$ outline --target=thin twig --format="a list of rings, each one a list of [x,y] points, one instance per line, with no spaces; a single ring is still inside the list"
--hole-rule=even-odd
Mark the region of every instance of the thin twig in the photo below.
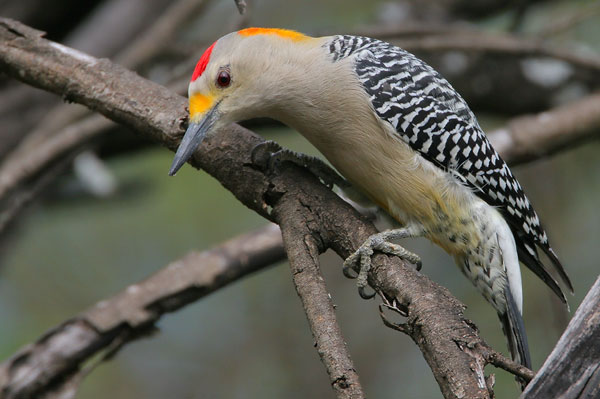
[[[117,55],[114,59],[121,64],[130,68],[135,68],[153,58],[161,52],[172,40],[175,35],[181,28],[193,18],[197,18],[205,7],[211,2],[208,0],[179,0],[168,7],[166,11],[143,32],[138,39],[134,41]]]
[[[74,157],[74,153],[65,156],[63,160],[49,167],[44,169],[43,173],[37,180],[27,187],[22,187],[10,198],[9,203],[2,207],[0,214],[0,235],[6,231],[6,230],[24,208],[30,202],[62,173],[70,164]]]
[[[549,37],[561,34],[572,29],[581,23],[600,14],[600,3],[596,2],[589,2],[591,3],[579,5],[571,15],[561,16],[558,18],[550,18],[548,24],[535,35],[541,38],[549,38]]]
[[[244,15],[247,7],[247,5],[245,0],[235,0],[235,3],[238,10],[241,15]]]
[[[565,48],[556,47],[539,38],[525,37],[509,34],[491,33],[479,30],[474,27],[459,25],[405,25],[397,27],[368,27],[355,31],[354,34],[361,36],[368,36],[388,41],[410,51],[416,52],[421,51],[449,51],[453,50],[517,56],[539,56],[553,58],[571,63],[573,65],[596,71],[600,69],[600,55],[584,54]]]
[[[475,28],[477,27],[461,24],[442,24],[420,23],[407,23],[394,26],[368,26],[357,29],[348,33],[358,36],[364,36],[376,38],[383,40],[399,39],[420,38],[432,36],[440,36],[463,34],[471,34],[479,31]],[[326,32],[323,34],[335,34],[338,32]]]
[[[25,155],[18,152],[11,154],[4,163],[0,165],[0,198],[4,199],[8,193],[22,182],[34,176],[57,159],[61,158],[64,154],[82,146],[85,142],[110,128],[115,123],[99,115],[95,114],[78,122],[72,124],[57,134],[38,143],[37,147],[32,147],[27,150],[23,149]]]
[[[509,359],[500,353],[490,348],[489,347],[485,354],[485,358],[488,363],[509,372],[514,375],[523,379],[524,381],[528,382],[536,375],[533,371],[527,368],[520,364]]]

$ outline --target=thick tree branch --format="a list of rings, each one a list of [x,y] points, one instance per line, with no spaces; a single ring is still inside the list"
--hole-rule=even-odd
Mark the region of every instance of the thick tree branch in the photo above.
[[[600,397],[600,326],[598,309],[600,309],[600,279],[599,277],[580,305],[562,336],[542,367],[523,393],[520,399],[543,399],[547,398],[564,399],[577,399],[596,398]]]
[[[103,114],[172,149],[176,147],[183,133],[186,118],[185,99],[106,60],[99,60],[40,38],[39,32],[12,21],[0,18],[0,70],[25,82],[58,94],[71,101],[79,102]],[[343,257],[347,257],[369,236],[377,231],[375,227],[364,219],[351,207],[304,170],[291,165],[274,174],[264,174],[251,162],[250,153],[262,139],[235,124],[212,136],[194,155],[192,163],[214,176],[244,204],[270,220],[275,219],[269,210],[278,206],[278,201],[288,192],[298,191],[305,193],[300,200],[310,212],[311,229],[318,232],[324,248],[329,246]],[[487,363],[481,349],[487,347],[473,326],[463,315],[463,306],[444,289],[396,258],[380,255],[374,257],[373,266],[369,281],[374,288],[389,300],[408,310],[411,336],[422,350],[446,398],[486,398],[490,396],[483,377],[483,366]]]
[[[285,258],[280,230],[277,226],[271,224],[254,232],[242,235],[205,252],[192,252],[168,265],[143,281],[131,285],[125,290],[109,299],[100,302],[86,311],[48,332],[36,342],[24,348],[0,366],[0,396],[4,399],[31,398],[48,391],[59,392],[65,389],[74,389],[70,382],[79,380],[79,375],[86,372],[83,366],[87,360],[99,353],[112,355],[121,345],[144,336],[153,331],[156,322],[165,312],[172,312],[234,281]]]

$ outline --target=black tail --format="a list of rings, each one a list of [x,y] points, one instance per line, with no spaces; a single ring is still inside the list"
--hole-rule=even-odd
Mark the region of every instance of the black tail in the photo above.
[[[507,310],[504,314],[498,313],[502,325],[503,331],[508,341],[508,346],[513,360],[521,364],[526,367],[531,369],[531,362],[527,337],[522,316],[508,287],[506,287],[505,294],[507,305]],[[523,390],[526,385],[524,381],[517,379]]]
[[[574,292],[572,284],[561,263],[552,249],[546,244],[537,243],[523,232],[520,228],[521,226],[516,227],[512,223],[510,227],[513,234],[518,251],[519,260],[532,271],[550,287],[565,305],[568,307],[567,301],[563,292],[555,278],[549,272],[539,258],[537,251],[537,247],[541,248],[551,261],[555,271],[557,272],[561,280],[571,293]]]

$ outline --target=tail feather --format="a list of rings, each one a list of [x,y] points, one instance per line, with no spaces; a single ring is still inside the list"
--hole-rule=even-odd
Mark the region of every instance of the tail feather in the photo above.
[[[574,289],[572,284],[563,266],[558,258],[552,249],[548,246],[540,246],[544,252],[550,259],[553,264],[555,269],[558,273],[564,283],[568,288],[571,293],[573,293]]]
[[[545,266],[539,258],[537,251],[537,246],[534,241],[524,235],[524,233],[517,230],[511,226],[518,252],[519,261],[520,261],[539,277],[542,281],[548,285],[564,304],[568,304],[566,298],[556,279],[550,274]],[[570,280],[552,249],[540,245],[539,247],[547,254],[563,282],[571,292],[574,292]]]
[[[505,313],[498,313],[502,326],[503,331],[507,339],[510,352],[513,360],[528,368],[531,368],[531,361],[527,337],[522,316],[521,315],[509,288],[507,286],[505,293],[507,305],[507,309]],[[517,379],[523,390],[525,386],[525,382]]]
[[[532,255],[526,248],[522,241],[516,239],[519,260],[539,277],[558,297],[564,304],[567,304],[567,300],[563,292],[555,278],[547,272],[544,266],[536,255]],[[531,248],[535,248],[535,244],[534,246]]]

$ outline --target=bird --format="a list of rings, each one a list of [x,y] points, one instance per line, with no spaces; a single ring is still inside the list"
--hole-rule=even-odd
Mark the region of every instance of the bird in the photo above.
[[[523,297],[520,262],[529,268],[566,304],[566,298],[557,278],[573,293],[571,281],[552,247],[536,213],[518,181],[493,147],[464,99],[437,71],[411,53],[384,41],[361,36],[343,35],[312,37],[293,30],[274,28],[246,28],[223,36],[206,49],[196,65],[189,86],[189,125],[176,153],[169,175],[174,175],[189,158],[204,139],[228,124],[258,117],[272,118],[286,124],[306,137],[355,190],[393,218],[400,227],[374,234],[344,262],[345,270],[357,264],[359,292],[364,296],[371,255],[377,250],[420,264],[420,258],[392,241],[409,237],[425,237],[445,250],[498,314],[513,360],[531,369],[531,360],[523,319]],[[538,249],[549,258],[549,267],[540,260]]]

